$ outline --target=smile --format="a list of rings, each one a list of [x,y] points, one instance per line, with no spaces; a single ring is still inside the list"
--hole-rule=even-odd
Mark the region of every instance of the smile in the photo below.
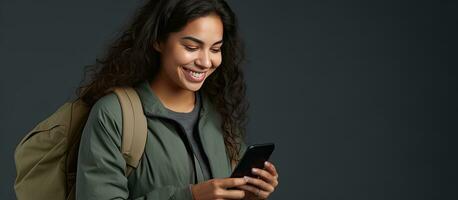
[[[200,82],[204,79],[206,72],[202,72],[194,71],[190,69],[183,67],[181,68],[183,68],[187,79],[192,82]]]

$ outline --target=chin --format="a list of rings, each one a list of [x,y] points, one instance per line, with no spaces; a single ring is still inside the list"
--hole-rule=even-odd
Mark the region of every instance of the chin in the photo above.
[[[185,88],[190,91],[196,92],[196,91],[200,90],[200,89],[202,86],[202,84],[194,85],[192,85],[188,83],[186,85],[185,83]]]
[[[182,89],[190,91],[195,92],[199,90],[200,90],[203,85],[205,80],[200,83],[195,83],[189,82],[186,80],[182,79],[179,84],[180,85]]]

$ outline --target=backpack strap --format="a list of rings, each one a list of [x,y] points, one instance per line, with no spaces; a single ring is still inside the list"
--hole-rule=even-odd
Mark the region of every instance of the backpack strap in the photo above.
[[[121,106],[122,112],[122,143],[121,148],[122,154],[126,162],[126,170],[125,172],[126,176],[129,176],[133,170],[137,168],[144,151],[147,135],[147,128],[146,117],[145,117],[140,99],[137,93],[133,88],[129,87],[117,87],[112,90],[118,97]]]

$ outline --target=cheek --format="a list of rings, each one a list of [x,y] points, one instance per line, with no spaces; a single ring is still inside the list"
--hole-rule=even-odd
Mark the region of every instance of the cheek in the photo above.
[[[170,70],[174,69],[178,66],[187,64],[193,61],[193,54],[181,48],[170,48],[165,52],[162,54],[167,56],[163,57],[162,56],[163,62],[163,64]]]
[[[217,68],[219,68],[222,62],[222,58],[221,55],[219,56],[217,56],[212,59],[212,65],[214,66],[216,67],[214,67],[210,70],[210,74],[209,75],[213,73],[216,69],[217,71]]]
[[[215,57],[211,60],[213,60],[212,62],[213,66],[218,67],[221,65],[222,61],[222,56],[220,52],[219,54],[215,55]]]
[[[177,65],[183,65],[191,63],[195,58],[194,59],[194,54],[185,50],[182,48],[175,48],[171,55],[174,60],[174,63]]]

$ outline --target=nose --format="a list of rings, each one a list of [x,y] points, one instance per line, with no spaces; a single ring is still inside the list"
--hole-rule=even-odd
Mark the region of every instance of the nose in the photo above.
[[[205,68],[211,68],[212,66],[211,58],[210,57],[209,52],[205,51],[201,51],[198,58],[195,60],[195,64],[200,67]]]

